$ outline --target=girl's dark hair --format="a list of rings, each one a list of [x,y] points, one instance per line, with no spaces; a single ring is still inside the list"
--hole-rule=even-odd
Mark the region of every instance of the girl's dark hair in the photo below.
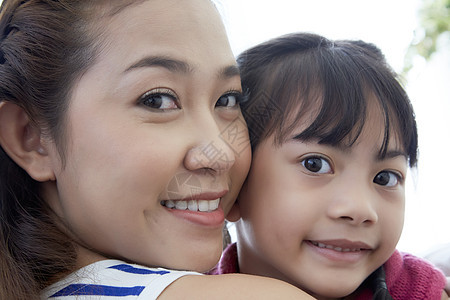
[[[367,280],[367,281],[371,288],[373,292],[372,300],[392,300],[392,298],[388,290],[386,282],[386,277],[383,266],[381,266],[375,271],[371,274]]]
[[[115,1],[103,0],[31,0],[27,1],[13,0],[4,0],[0,9],[0,102],[8,101],[17,105],[23,109],[35,125],[39,127],[55,141],[62,160],[64,163],[65,144],[65,114],[75,81],[94,63],[103,46],[104,39],[102,18],[113,15],[124,7],[137,2],[130,0]],[[72,271],[75,265],[76,255],[72,241],[64,234],[57,229],[55,217],[39,193],[40,184],[34,180],[22,169],[0,147],[0,299],[39,299],[39,292],[63,274]]]
[[[238,64],[240,68],[243,88],[249,92],[248,101],[241,104],[243,113],[248,125],[253,152],[258,144],[270,135],[275,134],[275,143],[281,144],[296,127],[311,118],[312,110],[316,117],[310,122],[308,127],[295,137],[304,140],[318,138],[320,143],[350,147],[357,139],[363,128],[367,116],[367,108],[371,101],[376,101],[384,117],[385,129],[383,142],[379,154],[381,158],[385,156],[390,138],[393,132],[408,156],[410,167],[415,166],[417,162],[417,131],[414,113],[409,98],[397,79],[395,74],[387,64],[381,51],[375,45],[359,41],[332,41],[318,35],[305,33],[295,33],[276,38],[251,48],[238,56]],[[319,107],[318,112],[311,109]]]

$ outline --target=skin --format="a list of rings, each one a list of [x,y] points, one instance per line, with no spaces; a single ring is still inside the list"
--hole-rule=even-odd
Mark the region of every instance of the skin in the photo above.
[[[61,227],[74,238],[78,245],[79,267],[110,256],[150,266],[205,271],[214,265],[220,256],[224,215],[230,210],[249,168],[250,152],[247,133],[237,100],[241,92],[240,77],[219,15],[209,1],[153,0],[130,6],[106,21],[106,46],[95,63],[82,77],[74,88],[67,114],[67,133],[69,144],[64,167],[53,143],[49,141],[46,146],[55,180],[45,184],[45,194],[50,205],[61,219]],[[220,206],[209,213],[170,209],[160,204],[162,200],[208,200],[220,199]],[[207,151],[213,147],[221,155],[208,159]],[[239,132],[239,143],[227,131],[230,127]],[[179,178],[193,180],[193,187],[178,183]],[[177,194],[169,194],[174,188]]]
[[[378,109],[369,107],[369,112],[363,132],[352,147],[347,148],[318,144],[316,140],[306,141],[289,138],[280,146],[274,144],[273,135],[263,141],[254,152],[251,170],[240,194],[239,200],[229,217],[234,220],[240,219],[237,223],[239,264],[241,272],[268,276],[286,281],[305,290],[319,299],[335,299],[350,295],[371,273],[385,262],[394,251],[402,230],[404,217],[405,191],[404,179],[407,171],[407,158],[394,137],[390,139],[387,156],[381,160],[378,155],[384,131],[383,119]],[[302,131],[307,124],[297,126],[291,136],[293,137]],[[327,249],[317,243],[333,246],[334,249]],[[314,167],[311,162],[321,163],[322,166]],[[385,181],[376,178],[381,174],[385,177]],[[346,252],[338,251],[347,248]]]
[[[216,265],[221,253],[224,216],[230,210],[248,172],[251,157],[247,128],[237,104],[241,90],[240,77],[219,15],[210,0],[150,0],[131,5],[110,17],[102,19],[106,45],[94,65],[88,69],[74,87],[67,113],[66,139],[68,143],[64,164],[52,139],[33,123],[22,108],[10,102],[0,102],[0,143],[9,156],[42,186],[43,196],[59,217],[60,227],[76,241],[78,268],[102,259],[117,258],[149,266],[205,271]],[[279,280],[241,274],[214,276],[183,276],[168,286],[157,299],[313,299],[295,287]],[[211,205],[206,212],[181,210],[188,201]],[[167,208],[168,199],[178,204],[179,209]]]

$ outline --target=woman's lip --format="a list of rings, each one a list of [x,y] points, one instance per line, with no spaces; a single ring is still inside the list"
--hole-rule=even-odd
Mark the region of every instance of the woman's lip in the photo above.
[[[174,199],[167,199],[169,200],[176,201],[180,201],[199,200],[214,200],[220,198],[221,198],[227,194],[228,192],[228,190],[222,190],[224,191],[216,192],[206,192],[193,195],[189,195],[182,198]]]
[[[176,206],[177,201],[183,201],[187,202],[194,201],[198,201],[198,203],[208,201],[220,201],[214,204],[214,209],[206,211],[201,209],[179,209],[166,207],[166,210],[174,216],[181,219],[185,220],[198,225],[212,227],[222,227],[224,223],[225,218],[223,209],[221,205],[222,197],[228,193],[228,189],[216,192],[205,192],[192,195],[184,196],[177,199],[164,200],[160,202],[165,206],[167,202],[175,203]],[[186,202],[185,204],[182,208],[186,207]]]
[[[224,223],[225,217],[223,209],[221,205],[219,204],[218,208],[212,211],[204,212],[200,211],[180,210],[176,209],[166,208],[166,210],[174,216],[181,219],[188,221],[191,223],[198,225],[212,227],[222,227]]]

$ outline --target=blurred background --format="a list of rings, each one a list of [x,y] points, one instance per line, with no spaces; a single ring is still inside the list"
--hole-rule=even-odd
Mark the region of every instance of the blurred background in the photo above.
[[[271,1],[249,0],[217,0],[216,3],[223,16],[235,56],[247,48],[266,40],[287,33],[301,31],[317,33],[332,39],[359,39],[376,44],[383,51],[394,70],[401,74],[402,82],[408,92],[415,109],[418,124],[420,157],[418,169],[410,172],[407,179],[406,211],[405,228],[398,249],[421,256],[437,246],[450,243],[450,69],[450,0],[381,0],[377,1],[361,0],[283,0]],[[230,231],[233,237],[233,226]]]

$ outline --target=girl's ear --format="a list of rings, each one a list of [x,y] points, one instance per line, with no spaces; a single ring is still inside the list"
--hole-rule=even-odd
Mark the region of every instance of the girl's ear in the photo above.
[[[41,130],[32,124],[29,117],[23,109],[17,105],[8,101],[0,102],[0,144],[9,157],[13,160],[29,174],[34,179],[38,181],[43,182],[51,180],[55,180],[55,177],[44,141],[41,135]]]
[[[240,212],[239,199],[237,199],[233,205],[231,209],[228,214],[227,213],[226,219],[231,222],[235,222],[239,220],[240,218]]]

